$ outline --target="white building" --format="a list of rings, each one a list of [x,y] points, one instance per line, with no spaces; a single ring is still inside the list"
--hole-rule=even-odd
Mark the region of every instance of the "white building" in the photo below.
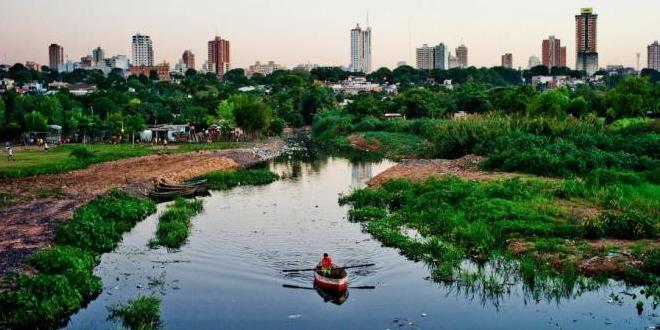
[[[132,36],[132,65],[137,66],[154,66],[154,58],[152,42],[150,36],[138,33]]]
[[[648,55],[648,63],[647,68],[655,70],[660,71],[660,45],[657,40],[655,42],[647,47]]]
[[[539,58],[539,57],[533,55],[529,57],[528,64],[528,69],[530,69],[536,66],[537,66],[541,65],[541,61]]]
[[[180,59],[178,63],[176,63],[174,68],[174,72],[181,74],[185,74],[188,69],[187,65],[186,64],[183,60],[184,59]]]
[[[256,73],[266,76],[271,74],[275,71],[285,69],[282,65],[277,64],[273,61],[269,61],[269,62],[263,65],[260,61],[256,61],[255,65],[250,65],[246,71],[246,75],[249,77]]]
[[[362,92],[380,91],[383,89],[380,85],[369,82],[365,77],[350,77],[346,80],[342,81],[338,84],[330,86],[335,93],[344,93],[350,95],[356,95]]]
[[[371,28],[367,27],[364,31],[357,23],[357,27],[351,30],[351,60],[350,71],[357,72],[370,73],[372,70],[372,56],[371,33]]]
[[[421,47],[416,49],[416,63],[417,69],[424,70],[430,70],[434,69],[435,57],[435,47],[429,47],[426,43]]]

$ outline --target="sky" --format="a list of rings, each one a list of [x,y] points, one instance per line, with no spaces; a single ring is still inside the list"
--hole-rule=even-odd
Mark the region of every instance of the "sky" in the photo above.
[[[207,58],[207,42],[217,35],[231,41],[231,67],[246,67],[258,60],[263,62],[271,60],[289,67],[304,63],[324,65],[348,65],[350,52],[350,31],[358,22],[365,26],[368,14],[372,35],[374,69],[381,66],[394,67],[400,60],[414,65],[414,48],[426,43],[432,46],[442,41],[452,49],[463,43],[469,48],[469,65],[480,66],[499,66],[502,53],[513,53],[514,66],[526,67],[530,55],[540,56],[542,39],[554,34],[568,48],[568,66],[575,66],[575,16],[581,7],[592,7],[598,16],[598,47],[601,67],[610,64],[636,65],[636,53],[641,53],[641,66],[646,64],[646,46],[660,38],[660,0],[551,0],[330,0],[117,0],[109,1],[87,0],[0,0],[0,63],[10,64],[32,60],[48,65],[48,44],[55,43],[62,45],[67,58],[76,62],[97,46],[104,48],[106,57],[118,54],[131,56],[130,36],[138,31],[152,36],[156,62],[167,61],[173,66],[181,57],[184,50],[189,49],[195,54],[198,69]]]

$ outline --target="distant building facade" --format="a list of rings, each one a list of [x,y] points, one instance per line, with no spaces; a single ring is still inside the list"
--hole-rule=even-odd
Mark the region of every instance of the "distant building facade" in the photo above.
[[[501,56],[501,66],[507,68],[513,68],[513,58],[511,53],[507,53]]]
[[[594,14],[592,8],[582,8],[580,14],[575,16],[576,22],[576,70],[584,71],[589,75],[593,75],[599,68],[598,62],[597,41],[597,15]]]
[[[355,29],[351,29],[351,58],[350,71],[355,72],[370,73],[372,70],[372,57],[371,30],[370,26],[363,30],[358,23]]]
[[[261,63],[260,61],[256,61],[254,65],[250,65],[246,71],[246,76],[250,77],[255,74],[260,74],[264,76],[269,75],[278,70],[285,69],[282,65],[277,64],[273,61],[269,61],[266,63]]]
[[[450,52],[448,55],[448,69],[456,68],[460,68],[461,66],[461,62],[459,58],[455,56],[453,56]]]
[[[152,41],[150,36],[138,33],[132,36],[132,65],[137,66],[154,66],[154,57]]]
[[[448,67],[448,50],[445,44],[444,43],[440,43],[434,47],[434,67],[435,69],[446,70]]]
[[[105,58],[103,49],[99,46],[97,48],[92,51],[92,64],[97,67],[106,65],[105,64]]]
[[[183,54],[182,55],[182,61],[184,65],[185,63],[186,69],[192,69],[194,70],[196,68],[195,63],[195,57],[191,50],[185,50]]]
[[[220,36],[216,36],[214,39],[208,42],[208,64],[211,70],[209,71],[214,73],[220,77],[230,70],[231,66],[230,49],[230,42],[227,40],[221,38]]]
[[[37,63],[33,61],[26,61],[25,66],[27,68],[31,70],[37,71],[41,71],[40,65]]]
[[[64,62],[64,56],[63,47],[57,44],[51,44],[49,47],[49,67],[53,70],[58,70],[59,66],[63,64]]]
[[[656,41],[652,44],[651,44],[647,47],[647,51],[648,55],[647,59],[648,65],[647,63],[647,68],[652,69],[658,71],[660,71],[660,44]]]
[[[456,53],[456,57],[458,60],[459,67],[463,68],[468,67],[468,49],[466,46],[462,44],[462,45],[458,46],[455,51]]]
[[[542,65],[543,65],[549,68],[558,67],[566,67],[566,47],[561,47],[561,40],[554,37],[556,36],[551,36],[547,39],[543,40],[542,45]]]
[[[529,57],[528,64],[528,68],[533,68],[533,67],[541,65],[541,60],[536,56],[533,55]]]
[[[416,65],[417,69],[424,70],[430,70],[434,68],[435,51],[434,47],[430,47],[425,43],[423,46],[416,49]]]

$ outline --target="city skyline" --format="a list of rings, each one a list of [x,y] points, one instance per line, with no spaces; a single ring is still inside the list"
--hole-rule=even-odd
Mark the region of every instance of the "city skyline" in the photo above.
[[[145,1],[128,6],[128,1],[118,0],[119,5],[88,12],[71,9],[84,6],[82,1],[66,0],[55,3],[41,0],[30,0],[19,3],[13,2],[0,5],[5,12],[13,12],[0,22],[0,30],[13,32],[0,34],[0,62],[9,64],[31,62],[48,63],[46,48],[53,42],[64,47],[65,59],[76,61],[100,45],[108,56],[119,54],[131,56],[129,37],[137,32],[151,35],[154,47],[154,62],[176,63],[184,50],[189,49],[196,54],[206,54],[206,44],[216,33],[232,41],[232,67],[246,67],[260,59],[272,60],[289,67],[304,63],[327,65],[348,66],[350,49],[346,31],[365,18],[368,10],[373,31],[373,69],[383,66],[392,67],[399,61],[414,63],[415,47],[424,43],[433,44],[442,41],[452,50],[462,43],[470,48],[470,66],[498,66],[503,53],[514,53],[514,67],[525,67],[530,56],[541,56],[538,42],[549,35],[556,35],[569,47],[567,65],[575,64],[575,17],[581,7],[592,7],[599,16],[598,48],[600,66],[619,64],[635,67],[637,51],[644,54],[648,44],[659,38],[660,25],[653,13],[660,11],[660,4],[656,1],[641,1],[634,8],[626,4],[559,0],[549,7],[518,1],[506,1],[510,10],[503,10],[501,5],[483,1],[447,5],[424,0],[414,4],[403,4],[392,1],[366,1],[358,6],[343,6],[341,0],[330,5],[321,2],[310,7],[308,2],[293,0],[282,4],[262,3],[250,0],[228,6],[207,1],[189,1],[184,8],[176,5],[183,2],[174,0],[166,2]],[[52,14],[44,18],[33,14],[35,6]],[[148,9],[154,11],[152,15],[140,15]],[[627,29],[619,29],[624,23]]]

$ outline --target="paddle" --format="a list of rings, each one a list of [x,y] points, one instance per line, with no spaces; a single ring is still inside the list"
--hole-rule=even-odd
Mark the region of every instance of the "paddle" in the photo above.
[[[355,268],[364,267],[373,266],[376,264],[372,263],[370,264],[352,265],[350,266],[338,267],[338,269],[344,269]],[[309,268],[307,269],[297,269],[281,270],[284,272],[293,272],[310,271],[314,271],[317,269],[315,268]]]
[[[286,288],[303,289],[312,290],[316,290],[316,289],[309,287],[305,287],[294,285],[286,284],[281,285]],[[348,287],[351,289],[375,289],[375,286],[351,286],[353,287]]]

